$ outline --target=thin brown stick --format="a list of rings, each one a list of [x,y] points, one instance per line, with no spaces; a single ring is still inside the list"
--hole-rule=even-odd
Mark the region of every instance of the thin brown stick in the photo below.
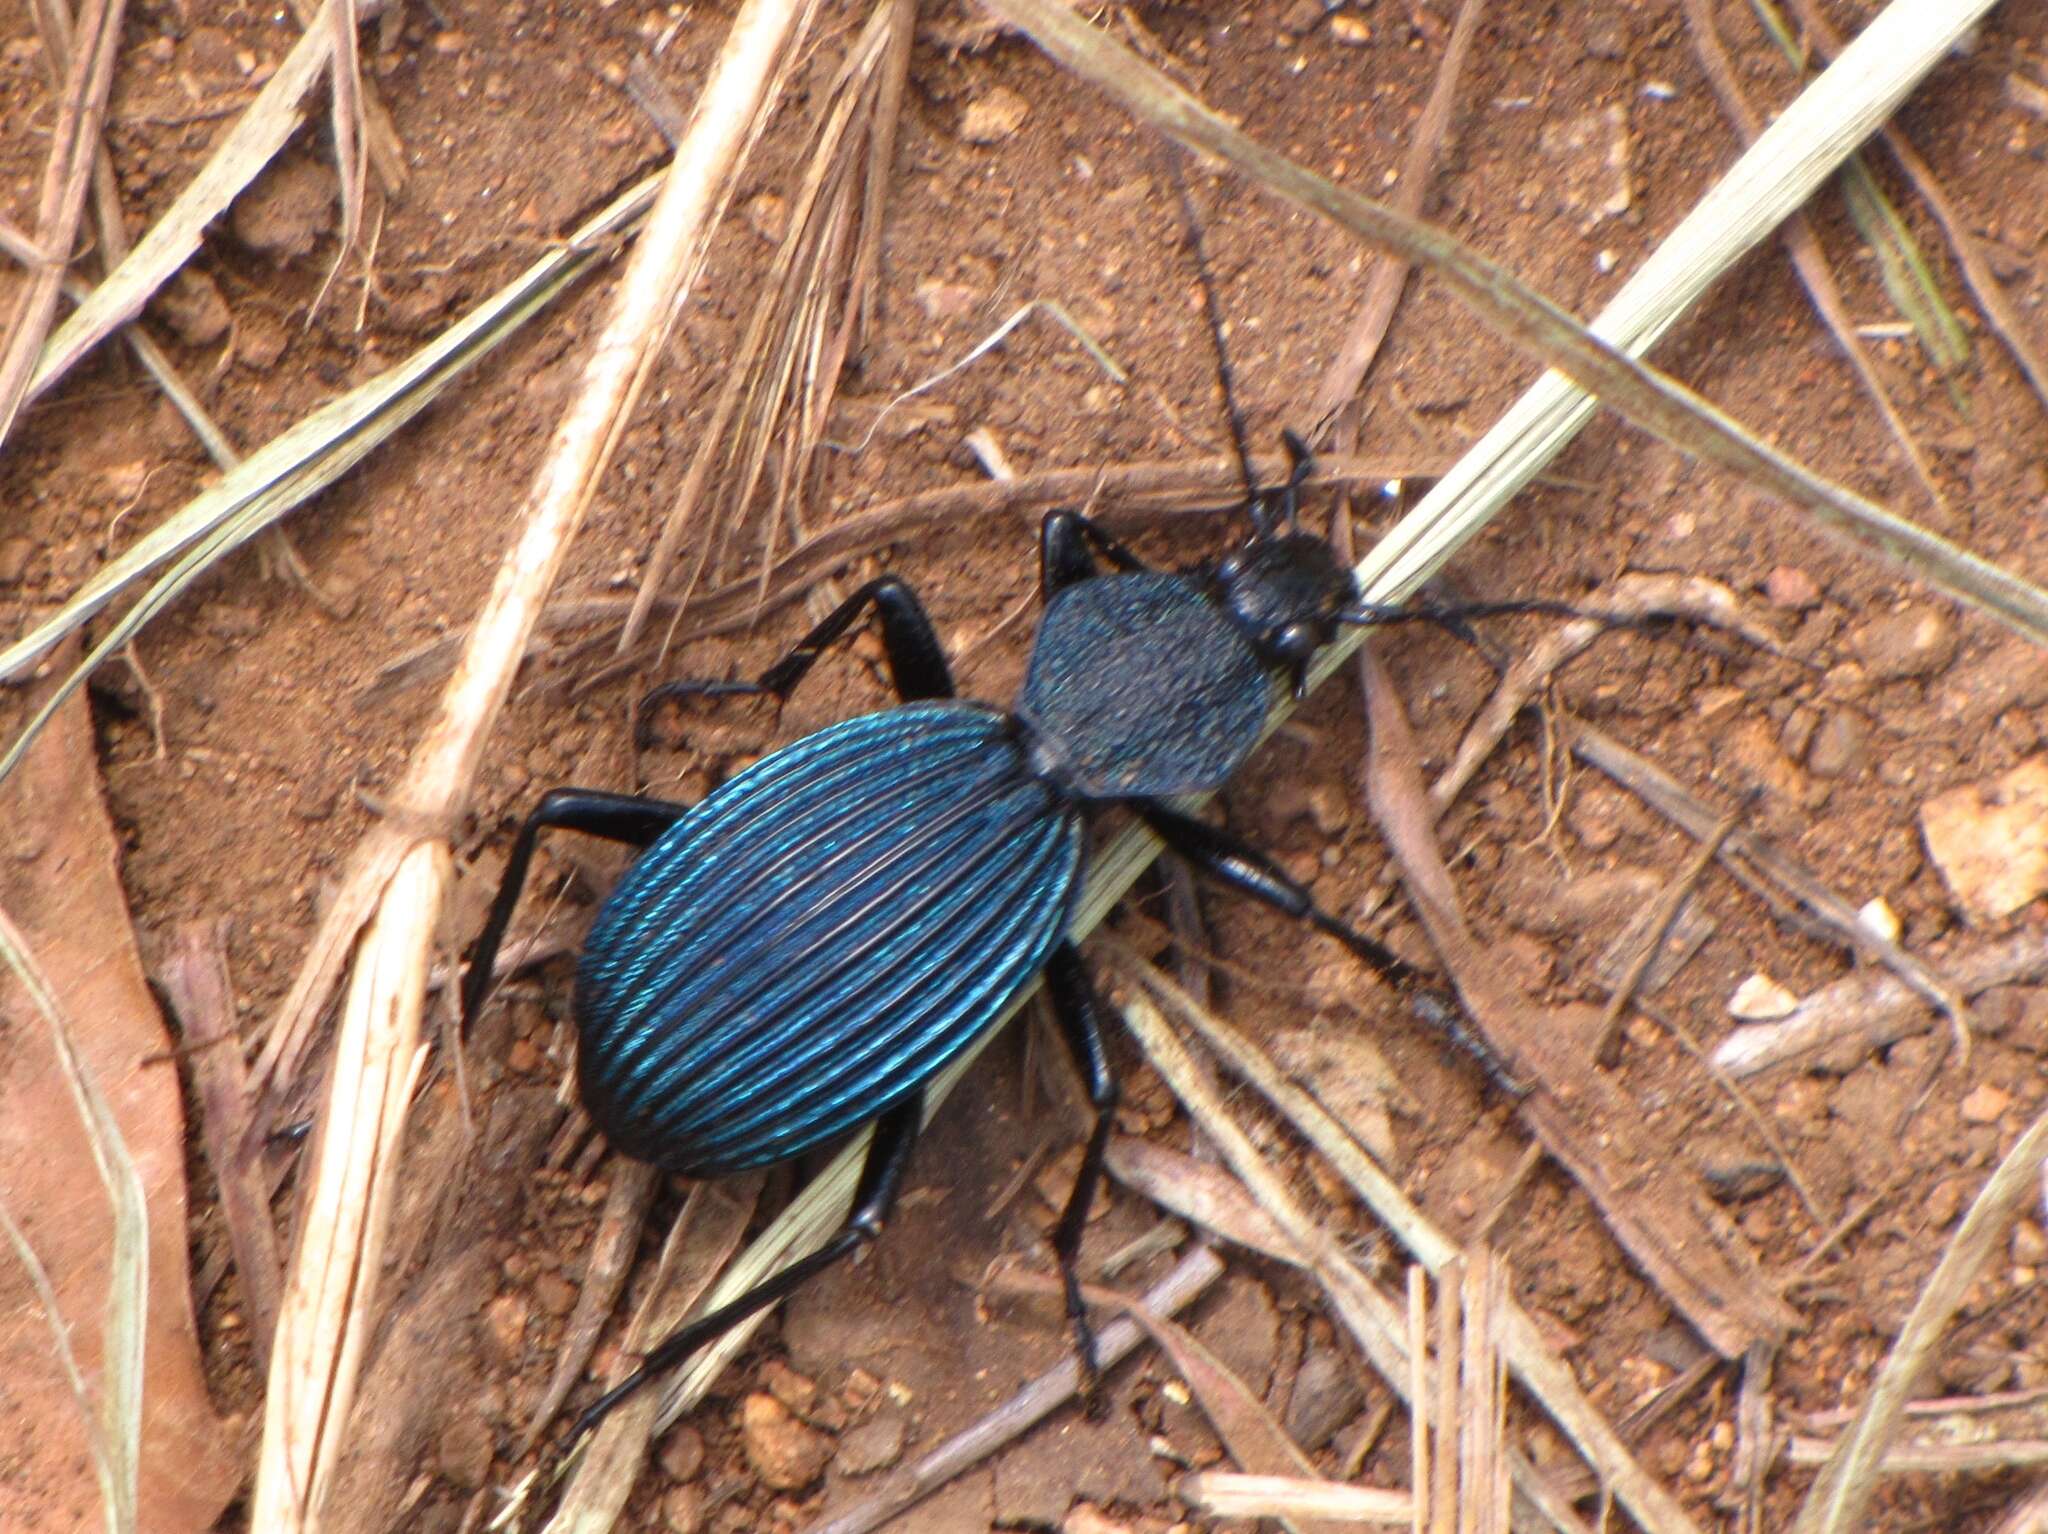
[[[109,270],[126,255],[130,247],[112,161],[103,134],[95,133],[93,147],[92,213],[98,238],[101,270]],[[56,0],[38,0],[33,7],[55,85],[59,89],[73,62],[73,39],[68,8]]]
[[[180,925],[171,956],[156,975],[180,1023],[200,1108],[200,1135],[219,1190],[222,1215],[248,1307],[256,1360],[260,1366],[269,1356],[281,1299],[283,1267],[281,1246],[270,1208],[268,1181],[260,1162],[241,1152],[245,1129],[253,1117],[254,1101],[238,1039],[235,1007],[220,923],[201,920]]]
[[[1655,958],[1680,909],[1739,822],[1739,815],[1730,813],[1700,843],[1686,865],[1660,892],[1644,929],[1642,943],[1615,986],[1602,1012],[1593,1052],[1596,1063],[1610,1069],[1618,1064],[1622,1019],[1646,971]]]
[[[1803,212],[1788,217],[1779,234],[1816,310],[1847,357],[1936,509],[1946,515],[1948,507],[1921,448],[1899,413],[1857,330],[1811,222]],[[1762,125],[1729,60],[1707,0],[1682,0],[1696,55],[1725,112],[1747,147],[1761,135]]]
[[[631,1269],[660,1173],[653,1166],[621,1157],[616,1162],[597,1230],[589,1243],[575,1307],[565,1326],[550,1379],[529,1419],[513,1458],[525,1460],[583,1373]]]
[[[889,1478],[878,1490],[824,1524],[814,1525],[806,1534],[868,1534],[925,1496],[998,1451],[1080,1393],[1078,1363],[1070,1357],[1025,1386],[1007,1402]],[[1174,1315],[1199,1295],[1223,1272],[1223,1262],[1207,1244],[1197,1244],[1176,1267],[1144,1294],[1143,1305],[1161,1315]],[[1097,1339],[1102,1364],[1110,1367],[1134,1350],[1145,1335],[1135,1321],[1122,1316],[1100,1330]]]
[[[1869,961],[1883,966],[1949,1017],[1961,1058],[1968,1058],[1969,1012],[1963,991],[1950,979],[1869,928],[1859,917],[1857,908],[1797,861],[1748,829],[1732,832],[1719,853],[1721,863],[1752,890],[1767,882],[1788,894],[1838,940]],[[1700,838],[1709,835],[1721,817],[1659,767],[1591,725],[1574,720],[1570,739],[1573,753],[1631,790],[1657,811]]]
[[[1375,259],[1364,297],[1340,348],[1326,369],[1310,404],[1309,419],[1315,423],[1329,422],[1326,444],[1344,453],[1356,450],[1361,422],[1360,391],[1380,349],[1413,268],[1410,261],[1388,251]],[[1463,69],[1484,11],[1484,0],[1464,0],[1401,168],[1389,206],[1412,217],[1424,214],[1439,155],[1451,124]]]
[[[38,209],[34,241],[46,255],[32,270],[15,307],[4,346],[0,346],[0,445],[4,445],[17,418],[45,338],[55,316],[64,273],[73,249],[94,170],[126,0],[84,0],[76,33],[77,44],[60,101]]]

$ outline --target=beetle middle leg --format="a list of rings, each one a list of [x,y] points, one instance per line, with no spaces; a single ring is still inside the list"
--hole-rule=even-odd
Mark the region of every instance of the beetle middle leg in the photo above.
[[[1416,1014],[1479,1063],[1496,1085],[1516,1096],[1528,1089],[1488,1040],[1469,1022],[1453,1000],[1427,983],[1420,971],[1374,939],[1318,906],[1305,886],[1292,878],[1258,848],[1229,832],[1148,800],[1132,806],[1169,848],[1199,872],[1284,913],[1305,920],[1343,942],[1345,946],[1414,1000]]]
[[[879,1235],[897,1199],[922,1123],[925,1096],[920,1088],[877,1119],[848,1217],[837,1233],[814,1252],[778,1272],[734,1300],[674,1332],[649,1351],[631,1375],[600,1398],[577,1421],[568,1441],[572,1444],[594,1429],[611,1410],[739,1322],[784,1298]]]
[[[486,923],[475,945],[462,993],[462,1017],[465,1025],[473,1021],[489,991],[496,956],[525,883],[540,831],[548,829],[572,830],[645,849],[687,812],[688,806],[653,798],[577,788],[556,788],[545,794],[520,828]]]
[[[871,608],[879,617],[882,641],[893,687],[900,702],[955,697],[955,689],[943,646],[914,589],[894,576],[883,576],[859,588],[754,681],[681,680],[655,687],[640,700],[638,719],[642,735],[653,710],[662,703],[694,697],[765,695],[785,702],[825,652],[847,635]]]
[[[1053,949],[1044,975],[1053,1013],[1081,1072],[1096,1117],[1075,1182],[1055,1230],[1053,1244],[1063,1282],[1067,1312],[1076,1334],[1086,1395],[1093,1400],[1100,1371],[1099,1350],[1080,1291],[1078,1256],[1086,1221],[1104,1178],[1106,1149],[1120,1095],[1104,1046],[1100,999],[1072,942],[1063,942]]]

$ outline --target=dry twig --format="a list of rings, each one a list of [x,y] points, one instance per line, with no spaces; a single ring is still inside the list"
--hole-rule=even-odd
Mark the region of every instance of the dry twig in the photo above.
[[[53,318],[99,152],[100,136],[126,0],[83,0],[70,67],[61,94],[37,214],[34,242],[42,254],[20,294],[0,352],[0,444],[4,444],[28,395],[36,361]]]
[[[315,1527],[347,1430],[357,1367],[371,1315],[399,1142],[415,1073],[426,975],[452,873],[450,849],[431,828],[448,826],[462,800],[538,613],[670,323],[701,262],[709,216],[766,97],[779,60],[810,14],[808,4],[753,0],[740,11],[704,90],[690,138],[679,150],[620,282],[610,319],[586,362],[583,383],[528,494],[519,536],[472,631],[470,650],[447,691],[439,722],[417,751],[396,801],[407,811],[375,828],[359,849],[308,963],[320,967],[364,933],[334,1050],[321,1155],[309,1172],[304,1236],[294,1258],[272,1363],[252,1522],[270,1531]]]

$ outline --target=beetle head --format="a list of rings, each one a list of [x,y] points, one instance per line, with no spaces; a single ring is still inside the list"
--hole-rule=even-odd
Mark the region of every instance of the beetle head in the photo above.
[[[1357,603],[1358,591],[1350,570],[1323,539],[1299,531],[1261,532],[1221,561],[1211,573],[1217,602],[1247,637],[1264,663],[1289,675],[1297,695],[1304,689],[1307,669],[1316,652],[1334,637],[1346,611]]]

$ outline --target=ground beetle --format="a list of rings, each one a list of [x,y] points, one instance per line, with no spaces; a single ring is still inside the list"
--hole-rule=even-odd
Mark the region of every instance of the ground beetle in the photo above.
[[[1041,528],[1043,612],[1022,690],[1010,711],[956,698],[943,648],[912,589],[891,576],[864,585],[756,682],[670,683],[646,700],[742,693],[786,698],[824,652],[873,610],[900,705],[825,728],[761,758],[694,806],[569,787],[548,792],[522,826],[466,979],[464,1017],[475,1017],[542,829],[571,828],[643,849],[594,919],[574,979],[578,1085],[588,1115],[616,1148],[673,1173],[706,1178],[787,1161],[872,1121],[877,1125],[847,1224],[817,1252],[667,1339],[578,1423],[578,1436],[614,1405],[742,1318],[773,1303],[880,1232],[921,1126],[924,1085],[990,1027],[1040,974],[1097,1112],[1085,1159],[1053,1239],[1085,1365],[1095,1362],[1074,1265],[1118,1097],[1104,1048],[1100,1003],[1066,932],[1082,882],[1087,820],[1100,806],[1126,806],[1197,870],[1338,937],[1468,1045],[1449,1001],[1419,987],[1411,966],[1315,904],[1306,889],[1255,848],[1167,802],[1222,788],[1260,739],[1276,672],[1300,688],[1311,658],[1342,626],[1410,616],[1367,605],[1328,543],[1297,528],[1296,493],[1311,467],[1306,449],[1290,436],[1295,469],[1285,486],[1250,497],[1251,539],[1218,563],[1192,575],[1151,570],[1083,514],[1056,510]]]
[[[1214,288],[1182,188],[1233,443],[1244,472],[1251,537],[1219,562],[1186,575],[1152,570],[1083,514],[1055,510],[1041,525],[1043,611],[1022,689],[1011,710],[957,699],[944,650],[913,590],[893,576],[870,581],[755,682],[679,682],[653,690],[641,707],[694,696],[790,695],[827,649],[875,612],[898,706],[821,729],[760,759],[694,806],[570,787],[547,792],[521,828],[465,980],[463,1018],[476,1017],[542,829],[575,829],[642,849],[594,919],[578,962],[573,1000],[580,1099],[615,1148],[671,1172],[701,1179],[786,1162],[871,1122],[876,1126],[845,1226],[816,1252],[666,1339],[577,1422],[578,1439],[612,1408],[746,1316],[774,1303],[878,1234],[900,1187],[923,1117],[924,1088],[1041,977],[1097,1113],[1085,1156],[1053,1238],[1087,1381],[1097,1365],[1075,1265],[1118,1100],[1103,1041],[1102,1006],[1067,933],[1081,887],[1088,818],[1106,805],[1132,810],[1197,871],[1328,932],[1411,996],[1417,1012],[1477,1056],[1498,1082],[1514,1084],[1451,1002],[1383,946],[1317,906],[1307,890],[1256,848],[1168,802],[1221,789],[1260,740],[1277,675],[1301,694],[1312,657],[1346,625],[1559,610],[1550,602],[1513,602],[1444,610],[1369,605],[1330,544],[1298,527],[1298,491],[1312,470],[1307,446],[1287,434],[1292,473],[1276,490],[1253,484]]]

